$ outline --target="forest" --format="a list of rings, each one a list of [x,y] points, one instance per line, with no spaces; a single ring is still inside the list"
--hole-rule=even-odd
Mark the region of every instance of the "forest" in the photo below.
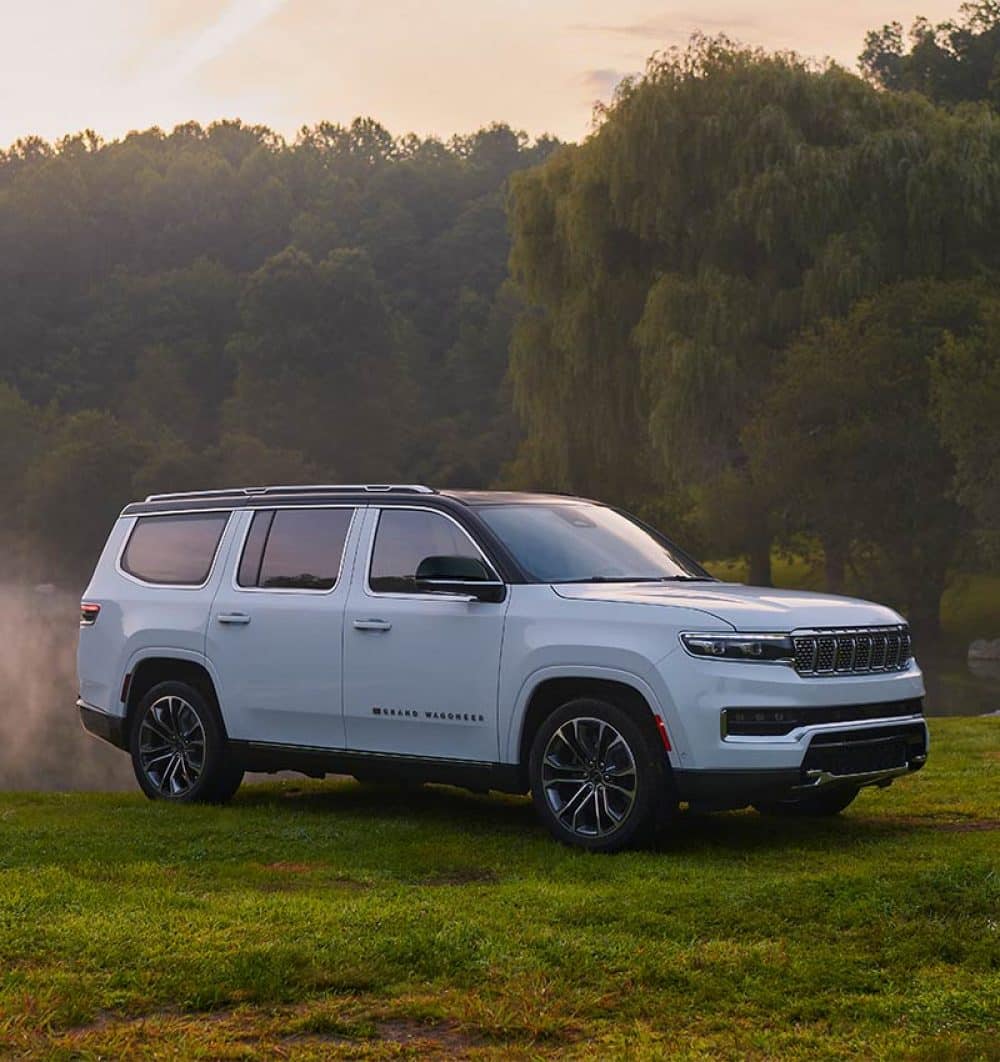
[[[1000,6],[988,0],[941,24],[888,25],[867,35],[858,73],[789,54],[771,54],[714,36],[653,56],[643,75],[624,81],[583,142],[568,145],[496,124],[447,140],[394,135],[373,119],[303,128],[293,140],[236,120],[141,131],[107,143],[88,131],[51,143],[27,137],[0,154],[0,444],[8,491],[3,579],[19,575],[81,587],[115,513],[131,498],[155,491],[270,482],[423,481],[439,486],[509,486],[585,493],[635,510],[706,558],[746,558],[752,582],[770,584],[774,556],[789,552],[815,563],[830,590],[863,589],[902,608],[921,632],[936,633],[941,595],[954,571],[1000,567],[1000,81]]]

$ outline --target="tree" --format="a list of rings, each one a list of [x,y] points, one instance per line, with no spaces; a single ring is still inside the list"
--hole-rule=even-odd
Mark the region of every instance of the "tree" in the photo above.
[[[995,0],[961,4],[959,18],[933,25],[923,17],[914,20],[909,33],[909,51],[904,45],[902,24],[894,21],[866,34],[864,49],[859,58],[859,64],[866,77],[882,88],[899,92],[919,92],[939,104],[952,105],[967,101],[986,101],[995,106],[1000,105],[1000,4]]]
[[[309,456],[327,479],[390,481],[399,473],[412,393],[405,366],[396,357],[392,319],[379,290],[370,261],[361,251],[339,250],[317,264],[301,252],[289,249],[269,261],[250,279],[243,299],[243,330],[233,340],[232,351],[238,365],[235,395],[229,404],[227,420],[231,430],[256,437],[269,446],[298,451]]]
[[[984,534],[993,564],[1000,562],[1000,302],[991,291],[981,304],[981,320],[978,327],[964,334],[948,334],[940,347],[932,364],[932,388],[935,416],[944,442],[955,461],[957,498],[970,509]]]
[[[980,325],[981,285],[965,282],[912,281],[889,287],[856,305],[845,319],[826,320],[788,348],[775,382],[744,437],[756,481],[767,484],[769,495],[781,499],[781,515],[788,530],[817,536],[824,548],[828,589],[843,592],[846,565],[865,570],[864,583],[904,609],[920,635],[935,637],[939,632],[939,605],[967,518],[951,493],[955,463],[943,445],[932,415],[931,386],[933,361],[943,342],[976,333]]]
[[[516,471],[528,480],[617,497],[654,492],[675,476],[696,499],[709,544],[749,555],[752,582],[769,583],[775,497],[755,477],[743,434],[771,389],[784,352],[804,329],[847,312],[856,300],[909,276],[961,276],[997,259],[997,216],[991,205],[999,184],[1000,128],[990,113],[976,110],[950,117],[919,98],[887,95],[833,65],[818,69],[797,58],[737,48],[724,40],[702,40],[650,63],[645,78],[624,84],[594,137],[513,180],[511,264],[530,304],[512,350],[512,377],[527,438]]]
[[[230,121],[147,129],[107,143],[89,131],[54,142],[26,137],[0,156],[0,409],[7,410],[8,470],[13,478],[37,456],[12,409],[22,407],[51,441],[86,411],[113,420],[112,441],[124,433],[137,445],[128,480],[111,476],[122,496],[94,495],[108,504],[106,519],[135,493],[279,479],[422,477],[479,484],[494,480],[517,435],[503,381],[514,304],[503,288],[509,243],[503,206],[507,177],[543,158],[555,145],[497,125],[447,142],[393,134],[369,118],[345,126],[320,123],[289,144],[267,128]],[[51,557],[77,533],[71,522],[33,520],[31,527]],[[57,504],[39,483],[32,513]],[[55,489],[65,486],[54,468],[44,469]]]
[[[42,551],[50,577],[57,575],[81,587],[106,539],[110,525],[122,506],[133,497],[133,477],[148,455],[143,444],[109,414],[89,409],[66,418],[53,432],[28,469],[22,498],[27,528]]]

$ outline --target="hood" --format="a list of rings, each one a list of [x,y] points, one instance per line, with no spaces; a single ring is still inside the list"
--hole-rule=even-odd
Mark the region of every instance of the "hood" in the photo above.
[[[897,613],[886,607],[862,600],[822,593],[747,586],[739,583],[694,582],[673,584],[629,583],[555,584],[552,589],[563,598],[584,600],[670,606],[706,612],[742,631],[762,631],[783,632],[812,627],[888,625],[904,622]]]

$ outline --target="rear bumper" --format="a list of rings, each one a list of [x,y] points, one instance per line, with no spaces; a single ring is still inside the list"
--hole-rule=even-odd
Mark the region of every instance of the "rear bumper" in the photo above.
[[[83,728],[89,733],[121,749],[127,749],[124,719],[118,716],[114,716],[78,698],[76,703]]]

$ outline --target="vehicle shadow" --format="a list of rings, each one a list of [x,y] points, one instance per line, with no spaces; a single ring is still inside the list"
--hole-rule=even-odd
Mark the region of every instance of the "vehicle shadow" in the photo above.
[[[372,818],[383,824],[392,822],[439,826],[443,830],[457,830],[549,839],[536,816],[530,798],[493,793],[477,794],[444,785],[404,786],[361,784],[345,777],[319,784],[312,782],[300,786],[294,782],[244,787],[237,799],[239,805],[264,808],[293,815],[314,814],[318,815],[341,814]],[[742,853],[787,847],[792,842],[797,848],[828,850],[833,845],[842,849],[926,830],[942,829],[942,824],[909,817],[873,815],[868,808],[851,809],[837,817],[800,819],[762,816],[749,809],[708,814],[680,811],[643,850],[650,853],[677,854],[728,851]]]

